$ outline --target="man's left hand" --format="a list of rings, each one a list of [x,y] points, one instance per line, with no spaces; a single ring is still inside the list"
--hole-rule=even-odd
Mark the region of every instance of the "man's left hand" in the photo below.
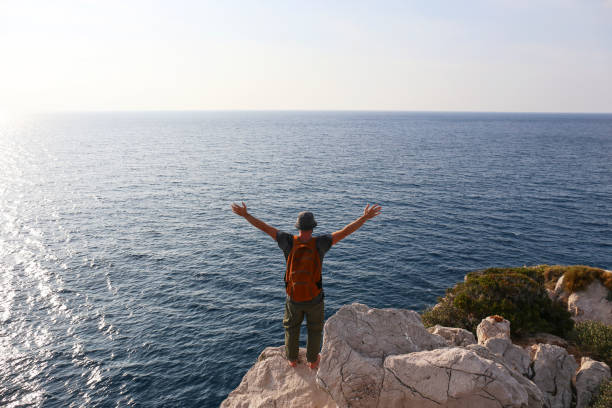
[[[240,216],[245,217],[248,215],[247,208],[244,202],[242,202],[242,206],[239,205],[234,203],[231,204],[232,211],[236,214]]]

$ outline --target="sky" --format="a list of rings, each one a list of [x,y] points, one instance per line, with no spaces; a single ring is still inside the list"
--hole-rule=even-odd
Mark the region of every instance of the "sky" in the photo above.
[[[364,110],[542,112],[612,112],[612,0],[539,0],[307,1],[73,0],[0,0],[0,113],[26,111],[213,110]]]

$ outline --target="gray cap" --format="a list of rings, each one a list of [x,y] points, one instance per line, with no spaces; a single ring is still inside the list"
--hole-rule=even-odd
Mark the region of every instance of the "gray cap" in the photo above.
[[[309,230],[314,228],[317,226],[317,222],[315,221],[314,216],[311,212],[305,211],[299,213],[296,222],[295,227],[300,230]]]

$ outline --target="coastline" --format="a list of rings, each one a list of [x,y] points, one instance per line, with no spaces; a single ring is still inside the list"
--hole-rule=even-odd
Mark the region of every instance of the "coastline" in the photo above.
[[[580,349],[570,347],[572,341],[547,333],[535,333],[528,339],[524,335],[519,342],[511,334],[512,323],[500,315],[490,315],[480,321],[475,334],[460,327],[433,326],[426,328],[418,312],[400,309],[374,309],[360,303],[344,306],[325,323],[321,363],[318,371],[310,370],[302,363],[295,369],[288,366],[284,357],[284,347],[267,347],[235,390],[231,392],[221,405],[225,408],[279,406],[332,408],[390,406],[417,407],[492,407],[501,405],[505,407],[585,407],[598,396],[598,386],[610,380],[610,365],[587,356],[570,354]],[[518,270],[528,275],[534,268],[549,273],[563,267],[565,272],[557,278],[557,300],[553,300],[554,292],[544,292],[553,302],[563,302],[561,282],[567,282],[571,271],[602,271],[595,268],[574,266],[562,267],[506,268],[506,273],[516,277]],[[590,294],[594,286],[604,286],[596,279],[569,296]],[[477,273],[503,280],[498,267]],[[580,319],[575,309],[571,321],[591,323],[589,319]],[[605,278],[612,277],[612,272],[603,269]],[[467,274],[465,281],[472,281],[473,275]],[[453,289],[465,286],[461,281]],[[612,298],[608,306],[612,315]],[[600,324],[612,331],[612,326]],[[483,383],[480,378],[490,378]]]

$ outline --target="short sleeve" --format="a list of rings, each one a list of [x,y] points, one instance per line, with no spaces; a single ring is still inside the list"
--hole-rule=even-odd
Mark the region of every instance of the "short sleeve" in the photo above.
[[[329,234],[325,235],[324,235],[317,237],[317,241],[316,246],[322,258],[331,247],[332,245],[332,236]]]
[[[277,231],[276,240],[279,247],[283,252],[285,256],[286,259],[289,253],[290,253],[293,242],[293,237],[292,235],[282,231]]]

